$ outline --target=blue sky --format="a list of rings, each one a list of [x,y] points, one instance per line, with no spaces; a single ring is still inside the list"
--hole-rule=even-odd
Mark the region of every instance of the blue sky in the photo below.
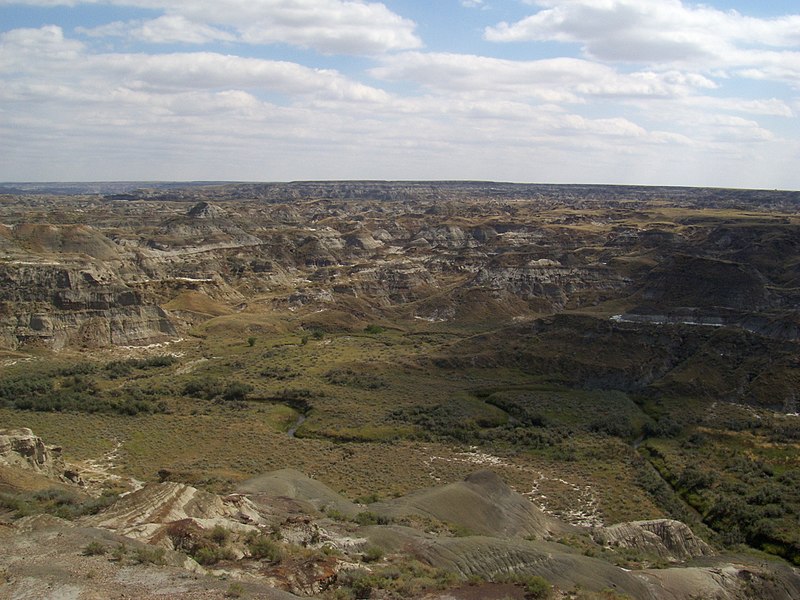
[[[795,1],[569,0],[289,0],[0,0],[0,181],[115,180],[473,179],[562,183],[615,183],[800,189],[800,8]]]

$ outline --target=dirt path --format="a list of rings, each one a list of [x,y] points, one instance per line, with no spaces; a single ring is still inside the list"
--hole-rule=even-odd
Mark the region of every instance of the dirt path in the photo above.
[[[87,460],[77,464],[78,469],[90,492],[99,495],[110,486],[121,486],[129,488],[123,495],[129,494],[142,488],[145,484],[141,481],[134,478],[118,475],[112,471],[117,468],[117,463],[123,443],[115,439],[115,444],[113,448],[99,458]]]

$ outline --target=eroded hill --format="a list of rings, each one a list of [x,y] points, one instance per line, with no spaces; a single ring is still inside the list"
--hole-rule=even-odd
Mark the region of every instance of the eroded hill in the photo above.
[[[326,486],[295,471],[282,470],[240,484],[240,493],[221,496],[174,482],[152,483],[120,495],[106,493],[101,497],[76,473],[77,483],[27,496],[20,487],[3,495],[7,509],[15,498],[17,515],[1,531],[5,551],[0,559],[4,580],[0,590],[4,597],[46,597],[67,592],[74,597],[116,596],[194,598],[244,597],[291,598],[300,596],[409,598],[459,598],[466,583],[481,597],[546,597],[559,591],[579,590],[638,598],[680,598],[700,592],[716,598],[794,598],[800,591],[800,575],[784,565],[718,554],[681,523],[669,520],[623,523],[607,528],[580,529],[546,516],[489,470],[477,472],[460,482],[423,490],[384,503],[352,504]],[[62,466],[30,430],[0,431],[0,473],[11,465],[30,471],[33,478],[62,483]],[[634,557],[645,563],[658,560],[661,568],[620,568]],[[42,450],[30,458],[28,448]],[[34,515],[19,518],[26,509]]]
[[[541,576],[562,590],[611,588],[635,598],[687,597],[686,580],[710,597],[791,597],[795,571],[785,563],[771,563],[767,573],[729,553],[762,551],[795,563],[800,559],[798,376],[800,218],[797,193],[682,189],[465,183],[315,182],[290,184],[123,188],[124,195],[8,195],[0,203],[0,422],[30,428],[63,447],[86,484],[119,494],[132,481],[145,487],[82,519],[70,536],[98,527],[137,541],[136,549],[162,545],[179,570],[188,551],[224,552],[233,569],[265,577],[284,590],[322,593],[315,577],[330,579],[343,562],[372,570],[359,556],[371,547],[382,556],[371,583],[377,597],[403,594],[383,567],[454,589],[474,575],[501,596],[523,593],[500,576]],[[307,536],[331,526],[341,538],[365,539],[338,556],[291,551],[289,560],[270,567],[252,559],[246,537],[293,515]],[[59,495],[18,465],[3,470],[0,489],[16,494],[30,511],[58,508]],[[216,524],[230,529],[226,544],[204,544]],[[14,523],[25,540],[41,526]],[[137,562],[128,553],[101,572]],[[183,542],[163,542],[174,525]],[[411,556],[425,568],[402,563]],[[634,578],[618,567],[641,570]],[[693,560],[689,569],[668,566]]]

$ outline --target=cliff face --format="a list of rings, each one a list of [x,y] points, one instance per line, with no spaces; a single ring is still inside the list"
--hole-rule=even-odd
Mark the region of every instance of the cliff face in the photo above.
[[[176,337],[177,333],[166,312],[120,280],[110,268],[92,262],[82,265],[73,260],[68,263],[41,262],[37,263],[12,262],[0,265],[0,301],[4,309],[0,312],[0,345],[14,349],[23,344],[43,345],[56,350],[71,345],[98,347],[113,345],[144,345],[167,340]]]
[[[582,268],[569,268],[548,259],[530,261],[526,264],[515,266],[493,264],[481,269],[471,283],[472,287],[487,289],[499,296],[513,296],[531,302],[545,312],[555,312],[571,306],[586,304],[610,297],[625,286],[626,281],[616,273],[602,267]]]

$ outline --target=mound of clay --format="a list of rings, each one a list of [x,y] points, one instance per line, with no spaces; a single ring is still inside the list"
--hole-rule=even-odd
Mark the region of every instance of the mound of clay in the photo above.
[[[226,216],[225,211],[209,202],[201,201],[191,207],[189,211],[186,213],[188,217],[195,218],[221,218]]]
[[[501,537],[545,539],[551,537],[554,533],[565,530],[566,526],[547,516],[523,496],[513,490],[497,475],[490,471],[480,471],[467,477],[464,481],[423,490],[389,501],[371,505],[370,510],[375,513],[397,518],[414,514],[435,518],[443,522],[459,526],[474,534]]]
[[[43,254],[63,255],[68,254],[84,255],[104,261],[119,259],[119,252],[117,246],[94,227],[87,225],[73,225],[29,224],[25,223],[14,226],[13,235],[18,244]]]
[[[288,498],[304,503],[317,510],[333,509],[347,516],[352,516],[361,511],[359,507],[324,484],[307,476],[300,472],[292,469],[284,469],[265,474],[240,483],[237,488],[238,493]]]

